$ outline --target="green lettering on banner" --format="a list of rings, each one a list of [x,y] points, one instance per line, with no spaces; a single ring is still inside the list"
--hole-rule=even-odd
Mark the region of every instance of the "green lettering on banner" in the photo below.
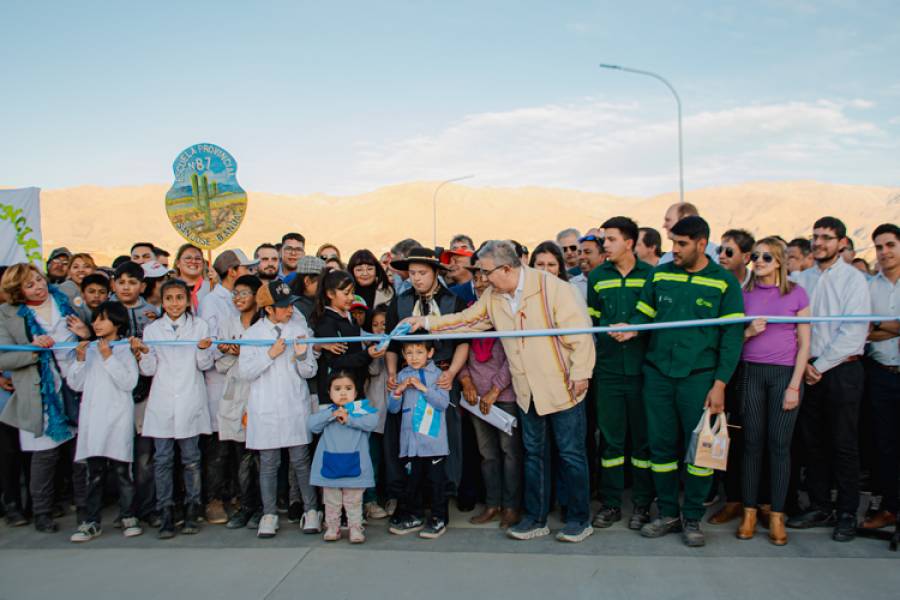
[[[27,225],[27,221],[25,217],[21,216],[22,210],[11,205],[0,203],[0,220],[9,222],[16,229],[16,240],[18,245],[22,248],[28,262],[41,262],[42,258],[40,252],[36,250],[41,246],[35,239],[27,237],[33,232],[33,229]]]

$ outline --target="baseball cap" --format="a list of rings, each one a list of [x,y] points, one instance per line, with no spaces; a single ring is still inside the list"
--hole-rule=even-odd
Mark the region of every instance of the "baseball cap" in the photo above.
[[[67,256],[71,259],[72,253],[65,247],[61,247],[59,248],[53,249],[47,261],[52,261],[60,256]]]
[[[354,299],[351,305],[350,310],[361,309],[368,310],[368,306],[364,298],[359,295],[354,295]]]
[[[465,248],[460,248],[453,250],[449,249],[445,250],[441,253],[440,260],[441,263],[447,265],[449,264],[452,256],[459,256],[470,257],[475,253]]]
[[[230,269],[239,266],[244,266],[248,267],[258,264],[259,260],[251,260],[239,249],[229,249],[222,252],[214,261],[213,266],[217,273],[225,273]]]
[[[325,261],[316,256],[306,255],[298,261],[297,269],[296,272],[304,275],[318,275],[326,265]]]
[[[290,305],[296,300],[296,296],[292,295],[290,288],[286,283],[278,280],[274,280],[260,287],[256,295],[257,304],[261,309],[268,306],[281,307],[285,307]]]

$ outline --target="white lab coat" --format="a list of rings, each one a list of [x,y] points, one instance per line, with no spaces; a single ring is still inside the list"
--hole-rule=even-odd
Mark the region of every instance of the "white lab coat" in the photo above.
[[[148,398],[142,433],[145,437],[183,439],[211,432],[207,393],[202,372],[212,367],[214,359],[214,346],[202,351],[193,344],[181,346],[159,346],[149,345],[149,353],[142,355],[139,365],[141,374],[154,377]],[[173,328],[173,322],[166,314],[144,328],[143,338],[145,342],[159,340],[199,340],[208,337],[208,326],[204,320],[184,314],[174,324],[178,326],[177,333]]]
[[[224,378],[223,393],[217,410],[219,439],[246,442],[246,430],[243,423],[243,419],[246,409],[250,390],[248,382],[240,377],[238,362],[238,357],[230,354],[223,354],[217,350],[215,354],[215,368]],[[221,341],[239,339],[246,333],[240,315],[220,322],[218,337]],[[241,345],[242,354],[247,347]]]
[[[218,283],[214,289],[200,300],[199,304],[198,315],[207,322],[209,329],[209,336],[215,338],[220,337],[220,328],[224,322],[234,317],[239,317],[239,312],[233,304],[231,291]],[[208,408],[211,420],[212,431],[219,431],[218,417],[219,404],[225,389],[225,376],[214,367],[204,371],[208,400]]]
[[[311,440],[307,427],[307,417],[314,411],[306,379],[315,376],[317,369],[316,359],[310,346],[300,360],[295,360],[292,343],[296,337],[309,337],[310,331],[294,319],[281,326],[281,337],[286,340],[286,350],[274,360],[268,356],[269,346],[242,346],[239,361],[240,376],[250,382],[250,392],[247,408],[248,420],[245,445],[250,449],[276,449],[308,444]],[[263,318],[244,332],[245,339],[277,339],[276,325],[267,318]]]
[[[128,345],[114,346],[110,357],[104,360],[96,345],[92,344],[88,347],[84,361],[73,361],[68,369],[66,380],[72,389],[83,393],[80,406],[78,433],[76,445],[75,461],[82,461],[91,457],[106,457],[117,461],[131,463],[133,459],[134,405],[132,394],[138,380],[138,365]]]

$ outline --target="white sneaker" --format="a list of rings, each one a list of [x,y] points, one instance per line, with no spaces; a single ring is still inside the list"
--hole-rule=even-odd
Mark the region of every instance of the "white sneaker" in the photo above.
[[[134,517],[129,518],[123,518],[121,522],[121,528],[122,528],[124,537],[133,537],[141,535],[143,531],[139,524],[139,520]]]
[[[322,529],[321,525],[323,516],[323,512],[313,509],[305,512],[300,523],[303,533],[308,534],[316,534],[320,533]]]
[[[100,526],[96,523],[91,522],[91,523],[84,522],[79,525],[76,532],[70,537],[70,541],[77,543],[86,542],[100,536],[102,532]]]
[[[261,518],[257,533],[257,536],[261,538],[270,538],[275,536],[279,528],[279,518],[277,514],[265,514]]]
[[[386,518],[388,514],[378,503],[373,501],[365,504],[365,515],[367,519],[373,519],[377,520]]]

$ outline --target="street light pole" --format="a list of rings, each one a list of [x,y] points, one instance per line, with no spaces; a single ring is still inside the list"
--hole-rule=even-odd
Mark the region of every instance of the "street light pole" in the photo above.
[[[433,244],[436,249],[437,246],[437,204],[436,204],[438,193],[444,185],[451,183],[472,178],[476,175],[472,174],[445,180],[439,183],[439,184],[434,191],[433,196]]]
[[[680,97],[675,89],[668,80],[658,74],[648,71],[630,68],[618,65],[606,64],[599,64],[601,68],[621,71],[648,76],[656,79],[664,84],[672,93],[675,99],[677,107],[678,145],[679,175],[679,193],[680,203],[684,202],[683,150],[682,131],[682,109]]]

